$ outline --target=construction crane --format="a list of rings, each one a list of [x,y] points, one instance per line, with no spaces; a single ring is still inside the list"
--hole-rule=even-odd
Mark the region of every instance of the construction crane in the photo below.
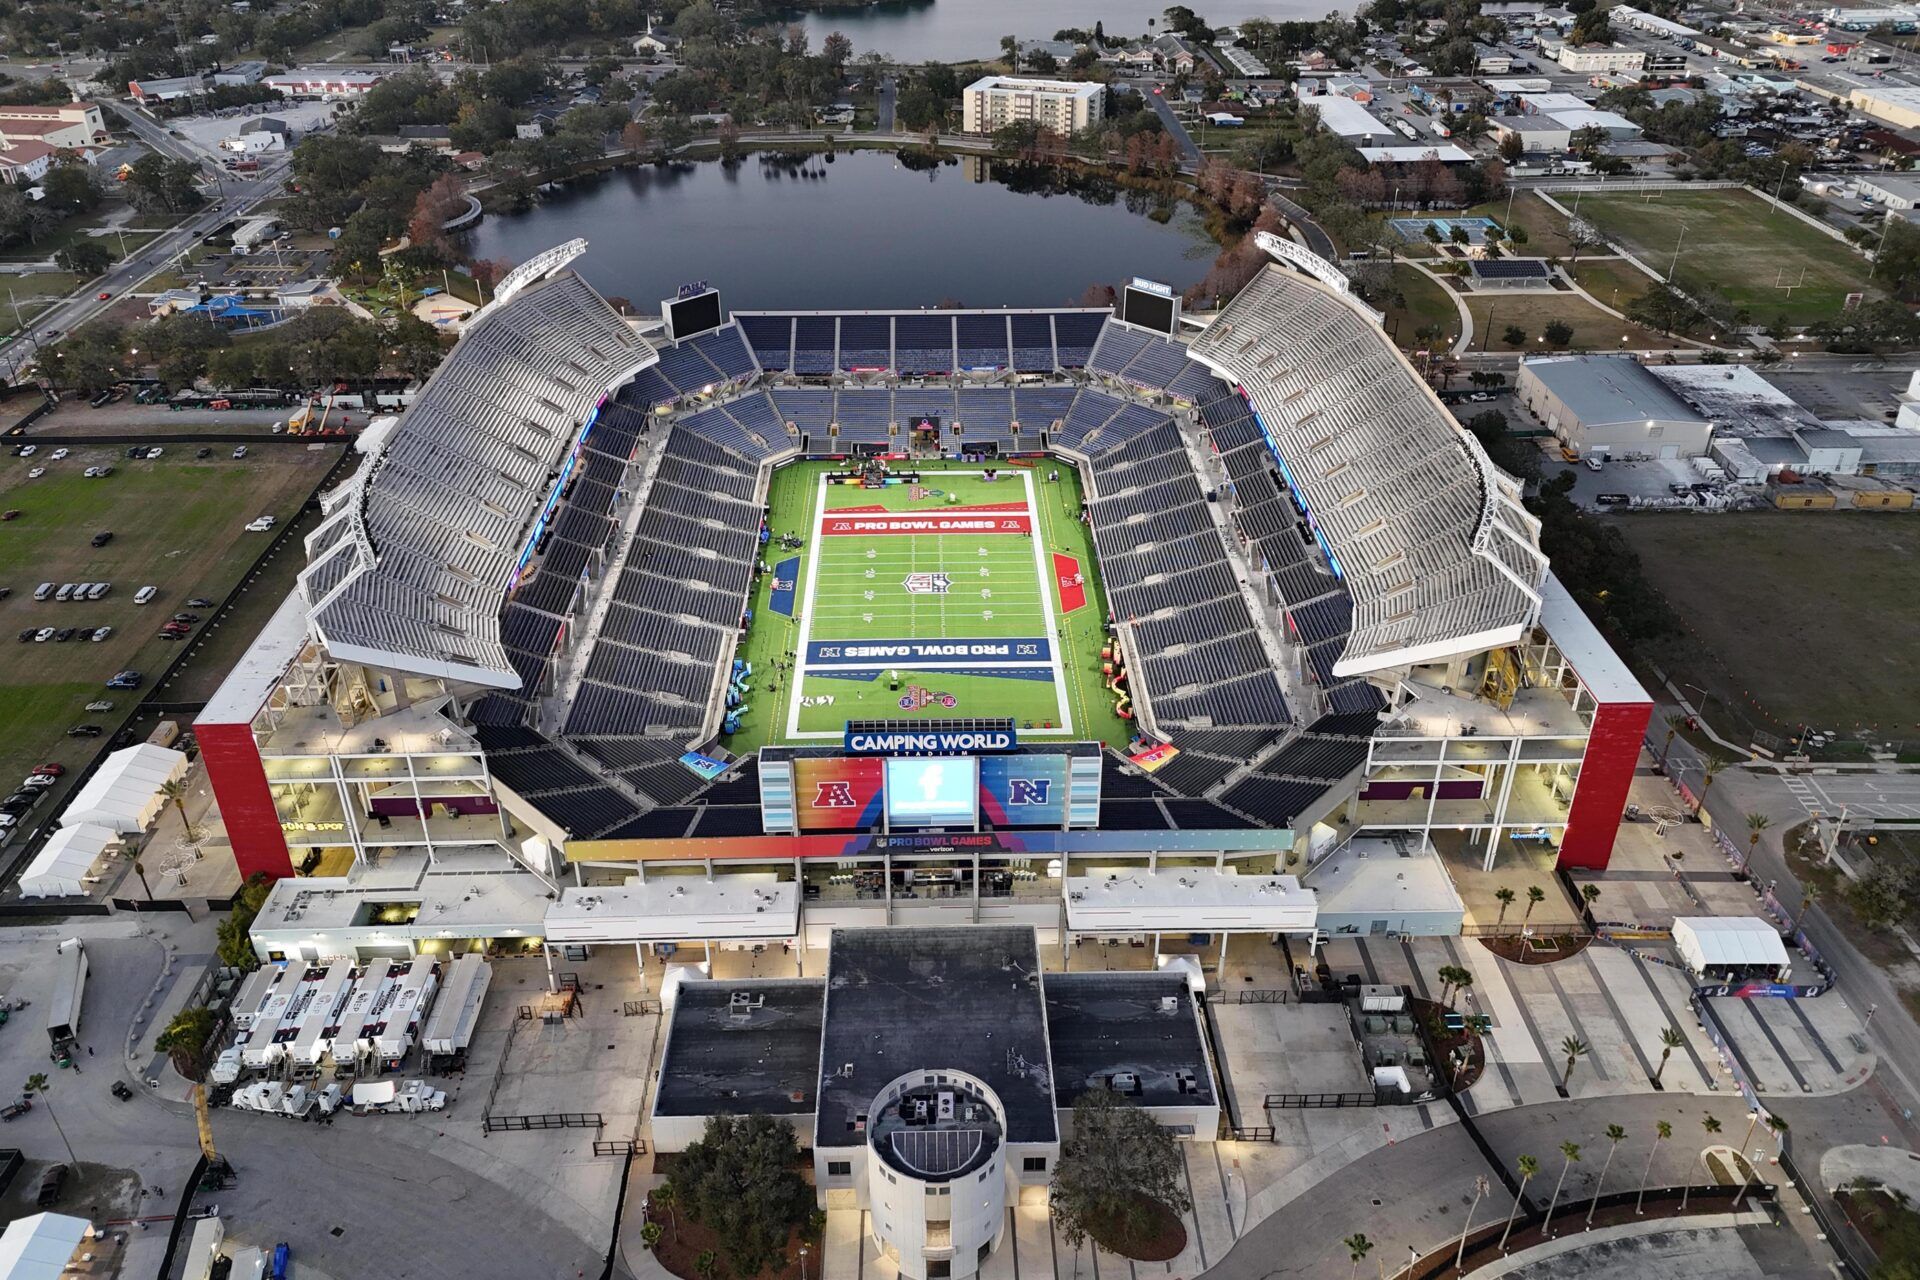
[[[216,1151],[211,1126],[207,1090],[205,1084],[194,1084],[191,1095],[196,1121],[198,1142],[206,1166],[200,1184],[202,1190],[224,1189],[235,1182],[233,1167]]]

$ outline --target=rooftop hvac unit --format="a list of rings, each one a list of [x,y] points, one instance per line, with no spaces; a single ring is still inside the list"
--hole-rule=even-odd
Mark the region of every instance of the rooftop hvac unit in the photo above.
[[[1140,1081],[1136,1072],[1116,1072],[1109,1079],[1110,1088],[1115,1092],[1126,1094],[1134,1094],[1140,1092]]]
[[[1177,1011],[1179,1003],[1177,997],[1167,996],[1160,997],[1159,1006],[1162,1013],[1172,1013]]]

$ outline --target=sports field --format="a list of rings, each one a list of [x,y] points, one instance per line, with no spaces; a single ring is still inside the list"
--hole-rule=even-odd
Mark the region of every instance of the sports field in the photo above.
[[[761,742],[838,741],[849,719],[1013,718],[1023,737],[1125,740],[1099,666],[1105,610],[1087,529],[1077,519],[1081,497],[1077,474],[1067,464],[1043,461],[1031,467],[1000,463],[992,480],[983,464],[913,464],[921,479],[874,488],[830,482],[838,464],[799,464],[776,473],[771,494],[773,542],[763,549],[770,571],[755,585],[755,620],[746,645],[754,692],[733,745],[740,750]],[[784,535],[798,536],[798,548],[782,546]]]
[[[1784,314],[1789,324],[1807,324],[1839,315],[1848,293],[1869,290],[1868,263],[1844,244],[1740,189],[1581,196],[1578,214],[1663,276],[1673,268],[1675,285],[1696,296],[1717,292],[1737,308],[1749,310],[1753,323],[1766,324]],[[1559,198],[1571,208],[1571,196]]]

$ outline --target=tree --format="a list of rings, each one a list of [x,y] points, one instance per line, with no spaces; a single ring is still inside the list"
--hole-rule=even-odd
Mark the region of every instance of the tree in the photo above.
[[[1373,1243],[1363,1233],[1356,1233],[1343,1239],[1342,1243],[1348,1249],[1352,1265],[1350,1272],[1350,1280],[1357,1274],[1358,1265],[1373,1248]]]
[[[718,1270],[718,1258],[714,1251],[709,1249],[701,1251],[694,1260],[694,1269],[701,1280],[713,1280]]]
[[[1562,1039],[1560,1049],[1566,1060],[1565,1068],[1563,1072],[1563,1088],[1570,1083],[1571,1073],[1578,1059],[1585,1056],[1590,1050],[1586,1042],[1578,1037],[1570,1035]]]
[[[1150,1116],[1110,1090],[1097,1088],[1084,1092],[1074,1104],[1072,1138],[1064,1144],[1055,1171],[1051,1194],[1051,1213],[1069,1244],[1078,1249],[1091,1231],[1109,1245],[1123,1248],[1140,1240],[1153,1223],[1155,1204],[1178,1215],[1191,1207],[1185,1187],[1184,1162],[1174,1137]]]
[[[1517,1168],[1520,1175],[1520,1185],[1502,1235],[1499,1248],[1502,1254],[1506,1253],[1508,1239],[1515,1219],[1525,1199],[1526,1188],[1539,1169],[1538,1161],[1534,1156],[1522,1154],[1517,1161]]]
[[[837,74],[841,73],[853,54],[854,50],[853,41],[842,33],[836,31],[828,34],[822,44],[822,57],[829,67]]]
[[[641,1226],[641,1236],[643,1247],[649,1250],[655,1249],[665,1234],[660,1224],[656,1222],[648,1221]]]
[[[1771,826],[1771,820],[1767,814],[1759,812],[1751,812],[1745,815],[1746,826],[1750,833],[1748,854],[1743,861],[1742,871],[1749,865],[1763,833]]]
[[[1507,911],[1516,899],[1516,894],[1510,887],[1502,886],[1496,890],[1494,895],[1499,905],[1499,911],[1496,926],[1502,925]]]
[[[1707,795],[1716,777],[1732,763],[1731,758],[1717,750],[1709,750],[1703,760],[1702,765],[1703,780],[1700,795],[1695,806],[1696,815],[1704,810]]]
[[[137,858],[132,865],[132,869],[141,882],[146,900],[152,901],[153,897],[150,886],[147,881],[144,864]]]
[[[1543,329],[1543,336],[1548,345],[1557,349],[1564,348],[1573,340],[1574,329],[1563,321],[1556,319],[1545,325]]]
[[[673,1213],[673,1208],[677,1197],[677,1193],[673,1182],[669,1180],[662,1183],[648,1194],[649,1205],[664,1211],[667,1215],[670,1230],[677,1240],[677,1221]]]
[[[91,167],[84,162],[74,161],[55,165],[40,180],[44,203],[53,208],[66,212],[85,212],[95,207],[102,197]]]
[[[246,881],[230,914],[220,922],[217,932],[217,955],[223,965],[250,970],[258,966],[258,961],[250,937],[250,927],[271,890],[271,884],[264,873],[257,873]]]
[[[186,789],[184,781],[177,779],[169,779],[161,784],[159,790],[161,795],[174,806],[179,817],[187,840],[191,842],[195,837],[184,804]]]
[[[1527,331],[1516,325],[1509,324],[1503,329],[1502,340],[1509,348],[1520,349],[1525,346],[1528,336]]]
[[[196,1006],[178,1011],[154,1040],[155,1052],[166,1053],[181,1076],[194,1081],[203,1080],[204,1056],[217,1025],[217,1018],[208,1006]]]
[[[79,1163],[50,1103],[50,1083],[46,1073],[34,1073],[28,1077],[23,1087],[23,1095],[39,1097],[55,1127],[68,1153],[70,1164],[76,1165]]]
[[[1643,1213],[1644,1194],[1650,1177],[1652,1165],[1660,1143],[1671,1138],[1673,1130],[1671,1123],[1662,1120],[1656,1122],[1656,1137],[1650,1149],[1636,1201],[1636,1214]]]
[[[1518,132],[1507,132],[1500,139],[1497,150],[1501,158],[1509,164],[1518,164],[1525,156],[1525,143]]]
[[[198,167],[191,162],[172,159],[153,151],[132,163],[125,185],[129,198],[143,212],[181,213],[197,206],[203,200],[197,187]]]
[[[1722,1123],[1710,1113],[1703,1117],[1701,1123],[1704,1133],[1710,1139],[1722,1131]],[[1683,1195],[1679,1212],[1684,1215],[1693,1179],[1693,1161],[1689,1161],[1687,1177],[1683,1185]]]
[[[1489,1179],[1483,1174],[1475,1177],[1475,1194],[1465,1218],[1456,1251],[1455,1274],[1461,1274],[1465,1242],[1471,1230],[1473,1215],[1479,1202],[1490,1189]]]
[[[702,1138],[683,1151],[675,1174],[676,1196],[691,1218],[712,1230],[721,1241],[731,1269],[742,1275],[753,1275],[778,1257],[792,1229],[807,1221],[815,1200],[811,1190],[797,1171],[798,1149],[792,1128],[764,1115],[734,1116],[722,1115],[709,1118]]]
[[[1664,334],[1690,328],[1702,318],[1700,310],[1684,296],[1664,282],[1656,282],[1644,293],[1628,302],[1622,310],[1628,319],[1657,329]]]
[[[1660,1083],[1665,1068],[1673,1052],[1685,1044],[1683,1033],[1677,1028],[1670,1025],[1661,1031],[1659,1038],[1662,1046],[1661,1060],[1652,1081],[1657,1085]]]
[[[1608,14],[1596,6],[1576,17],[1571,34],[1571,42],[1577,45],[1610,43],[1613,38]]]
[[[1019,43],[1018,38],[1012,35],[1001,37],[1000,47],[1007,62],[1010,72],[1017,73],[1019,69]]]
[[[1668,727],[1661,755],[1661,760],[1663,767],[1670,752],[1672,743],[1680,728],[1685,725],[1687,717],[1683,712],[1675,711],[1667,714],[1665,718]]]
[[[88,238],[77,241],[55,254],[55,261],[60,267],[85,279],[90,279],[105,272],[113,261],[113,252],[97,239]]]
[[[97,321],[83,326],[58,345],[41,353],[41,363],[57,386],[72,388],[91,394],[110,388],[124,376],[127,353],[126,335],[120,327],[106,321]]]
[[[1538,885],[1530,886],[1526,889],[1527,906],[1522,919],[1523,927],[1527,924],[1534,909],[1545,901],[1545,893]]]
[[[1472,971],[1464,968],[1457,968],[1454,986],[1454,995],[1457,997],[1468,992],[1473,985],[1474,977]]]
[[[1601,891],[1597,885],[1590,882],[1581,886],[1581,897],[1590,916],[1594,907],[1601,895]]]
[[[1579,1162],[1581,1155],[1581,1145],[1568,1141],[1563,1141],[1559,1149],[1564,1158],[1562,1171],[1558,1179],[1544,1216],[1541,1230],[1543,1239],[1552,1237],[1550,1226],[1552,1216],[1567,1175],[1573,1163]]]
[[[1619,1144],[1627,1135],[1623,1127],[1616,1123],[1608,1125],[1604,1131],[1610,1145],[1594,1190],[1586,1220],[1587,1227],[1591,1228],[1598,1201],[1604,1192],[1605,1181],[1610,1165]]]

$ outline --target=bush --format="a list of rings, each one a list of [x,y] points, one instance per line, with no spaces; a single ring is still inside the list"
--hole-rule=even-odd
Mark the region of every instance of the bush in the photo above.
[[[762,1114],[740,1117],[723,1115],[710,1118],[702,1138],[683,1152],[674,1179],[679,1200],[691,1218],[714,1231],[724,1241],[728,1261],[737,1275],[752,1276],[780,1259],[791,1231],[811,1225],[815,1211],[814,1195],[798,1170],[799,1151],[792,1128]]]

